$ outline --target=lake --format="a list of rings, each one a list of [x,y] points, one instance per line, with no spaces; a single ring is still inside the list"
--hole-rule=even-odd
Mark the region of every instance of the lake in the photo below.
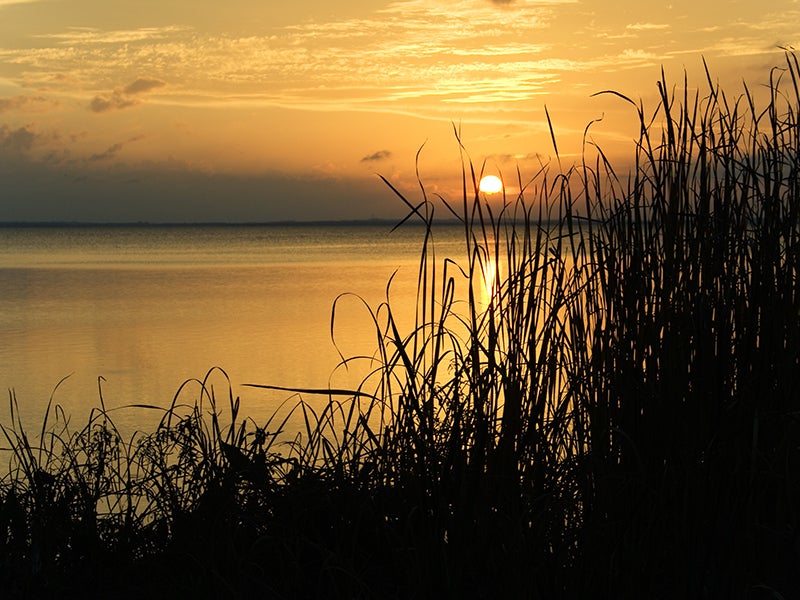
[[[144,404],[167,407],[184,381],[203,377],[213,367],[222,367],[231,379],[233,394],[241,397],[242,412],[258,421],[267,418],[291,393],[244,387],[248,383],[307,388],[351,387],[359,382],[365,370],[336,368],[341,358],[331,339],[331,311],[335,298],[344,293],[356,294],[373,307],[385,299],[387,281],[396,272],[390,298],[403,326],[412,327],[418,264],[424,230],[411,225],[394,231],[386,224],[285,225],[87,226],[29,226],[0,228],[0,384],[15,395],[23,422],[33,431],[40,425],[50,397],[80,424],[100,401],[99,384],[107,408]],[[333,333],[343,356],[373,354],[376,335],[368,312],[358,298],[348,295],[338,301]],[[114,411],[115,424],[127,430],[152,428],[161,416],[155,411],[127,409]],[[460,256],[464,230],[454,225],[437,228],[437,254]],[[182,391],[181,400],[194,401],[200,386],[190,384]],[[214,375],[215,389],[226,400],[228,393],[224,377]],[[0,409],[0,423],[10,423],[8,403]]]

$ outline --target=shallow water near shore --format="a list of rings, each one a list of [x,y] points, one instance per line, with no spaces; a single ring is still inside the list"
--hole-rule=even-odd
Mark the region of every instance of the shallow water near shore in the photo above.
[[[222,367],[231,379],[233,394],[241,396],[242,415],[265,420],[291,393],[242,387],[246,383],[308,388],[357,386],[364,371],[336,368],[341,359],[331,339],[331,307],[341,293],[357,294],[373,307],[385,299],[387,281],[397,271],[391,290],[392,305],[408,326],[412,325],[419,251],[424,230],[409,226],[391,232],[391,224],[328,225],[200,226],[85,226],[3,227],[0,244],[0,384],[15,394],[23,423],[35,428],[40,424],[50,396],[79,422],[99,402],[100,388],[107,408],[138,404],[167,407],[183,382],[192,378],[202,379],[211,367]],[[347,296],[338,302],[334,331],[342,355],[371,354],[375,346],[374,328],[368,313],[358,298]],[[129,430],[153,428],[162,414],[157,411],[134,409],[114,411],[115,424]],[[437,253],[458,255],[463,230],[454,225],[437,230]],[[191,404],[199,395],[199,385],[188,384],[180,397]],[[219,372],[212,380],[223,402],[229,395]],[[0,422],[9,423],[9,406],[1,407]]]

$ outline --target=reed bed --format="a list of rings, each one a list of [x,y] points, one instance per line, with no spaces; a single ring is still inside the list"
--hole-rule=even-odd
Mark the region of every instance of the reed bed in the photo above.
[[[409,210],[407,219],[423,222],[415,326],[402,331],[395,319],[388,282],[386,302],[370,308],[376,343],[374,355],[341,359],[365,362],[372,371],[357,390],[304,390],[266,425],[241,419],[226,375],[217,369],[180,392],[154,432],[123,439],[103,404],[77,432],[57,408],[33,441],[18,420],[3,428],[9,459],[0,487],[1,585],[11,596],[83,595],[86,586],[120,595],[165,595],[377,598],[798,597],[800,477],[800,193],[798,61],[789,51],[783,67],[772,70],[764,107],[748,89],[731,99],[708,78],[705,96],[659,82],[660,101],[652,111],[613,91],[637,115],[641,126],[629,171],[617,172],[586,130],[584,160],[568,168],[550,162],[526,180],[516,173],[517,196],[489,199],[477,189],[481,174],[463,150],[462,195],[459,201],[429,194],[422,183],[416,200],[388,185]],[[436,254],[436,222],[443,216],[464,224],[463,256]],[[195,383],[200,391],[192,403],[182,401]],[[300,420],[302,431],[288,432],[287,423]]]

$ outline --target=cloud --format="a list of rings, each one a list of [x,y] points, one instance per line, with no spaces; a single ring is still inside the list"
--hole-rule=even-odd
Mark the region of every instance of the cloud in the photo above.
[[[122,143],[115,143],[103,152],[94,154],[89,157],[89,161],[96,161],[107,160],[112,158],[117,155],[119,151],[123,148],[124,144]]]
[[[109,96],[97,96],[90,102],[89,107],[90,110],[96,113],[100,113],[132,107],[138,104],[137,100],[130,99],[121,93],[115,91]]]
[[[6,152],[15,155],[27,153],[32,147],[37,138],[37,134],[28,125],[13,129],[4,124],[0,128],[0,148],[5,156]]]
[[[174,26],[112,30],[73,27],[60,33],[36,36],[42,47],[0,49],[0,63],[14,66],[16,86],[62,92],[65,106],[76,97],[87,98],[88,109],[98,114],[135,107],[151,93],[164,93],[167,80],[172,87],[158,100],[176,105],[278,107],[294,109],[389,112],[450,121],[455,115],[507,121],[508,115],[540,106],[544,96],[562,88],[568,94],[584,93],[577,81],[593,86],[601,74],[617,70],[620,55],[639,37],[647,36],[646,56],[626,55],[625,68],[641,68],[654,60],[675,61],[676,47],[664,20],[647,16],[595,25],[584,2],[566,0],[396,0],[358,18],[305,21],[272,29],[268,35],[256,33],[237,35]],[[794,40],[798,12],[790,9],[777,24],[765,17],[755,20],[730,22],[700,20],[674,34],[688,36],[686,45],[709,58],[759,53],[776,39]],[[737,46],[727,40],[739,40],[746,21],[751,41]],[[712,33],[699,30],[713,24],[720,28]],[[69,72],[70,81],[56,81],[57,76]]]
[[[364,157],[359,161],[363,163],[368,162],[372,162],[381,161],[389,158],[393,155],[390,151],[386,150],[380,150]]]
[[[645,23],[635,23],[626,25],[626,29],[630,30],[639,31],[647,31],[669,29],[669,24]]]
[[[140,78],[126,86],[123,90],[123,94],[135,95],[151,91],[158,88],[165,86],[165,82],[157,79],[144,79]]]
[[[94,154],[89,157],[89,160],[94,162],[112,159],[121,151],[126,144],[137,141],[143,138],[145,136],[136,136],[129,139],[125,142],[116,143],[110,146],[103,152]]]
[[[116,89],[108,95],[101,95],[95,96],[89,105],[89,109],[93,112],[100,113],[128,108],[140,104],[139,96],[158,88],[165,86],[166,83],[157,79],[149,79],[139,78],[121,89]]]
[[[0,50],[0,58],[14,65],[23,73],[19,83],[33,89],[54,85],[51,79],[59,73],[74,73],[74,80],[55,84],[67,97],[85,93],[92,83],[127,78],[127,84],[88,96],[88,109],[100,113],[135,107],[144,94],[162,90],[165,80],[180,82],[163,100],[184,104],[254,104],[313,109],[400,111],[432,118],[450,118],[452,111],[440,101],[490,104],[500,99],[529,99],[540,92],[540,84],[529,85],[541,75],[541,62],[532,60],[551,50],[552,42],[542,41],[557,5],[570,2],[501,0],[405,0],[392,2],[362,18],[321,21],[308,21],[274,30],[270,35],[233,36],[225,33],[212,34],[181,27],[165,27],[107,31],[77,26],[62,32],[36,36],[50,47]],[[481,96],[476,90],[489,86],[494,93]],[[148,74],[138,78],[132,68]],[[510,10],[497,10],[504,2]]]
[[[506,153],[500,154],[493,154],[486,157],[487,161],[491,161],[503,164],[511,164],[513,165],[528,161],[542,161],[547,159],[537,152],[530,152],[523,154],[510,154]]]
[[[43,129],[33,122],[21,126],[5,124],[0,125],[0,181],[4,181],[5,175],[9,173],[20,173],[26,169],[49,168],[69,160],[70,150],[63,144],[64,140],[57,131]],[[31,182],[35,183],[35,175]]]
[[[152,42],[164,39],[179,32],[186,30],[188,28],[175,26],[149,27],[130,30],[115,30],[105,31],[87,27],[69,27],[66,32],[53,34],[41,34],[33,36],[42,39],[54,39],[64,45],[72,47],[79,45],[100,45],[121,44],[143,42]]]
[[[40,112],[46,109],[47,106],[57,105],[58,103],[41,96],[18,95],[12,97],[0,98],[0,113],[5,112],[17,111],[24,112]]]

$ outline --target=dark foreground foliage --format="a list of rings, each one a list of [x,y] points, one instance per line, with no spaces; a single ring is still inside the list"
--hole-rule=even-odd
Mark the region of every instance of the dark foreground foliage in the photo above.
[[[417,203],[397,193],[424,225],[415,328],[401,332],[389,301],[373,310],[377,350],[368,360],[375,369],[357,391],[329,391],[324,403],[299,402],[291,413],[304,427],[287,438],[288,415],[260,425],[238,419],[238,404],[222,371],[209,373],[193,406],[172,405],[155,432],[124,439],[102,406],[78,432],[56,408],[33,441],[18,422],[4,429],[11,464],[0,484],[0,587],[6,597],[116,596],[306,598],[800,598],[800,139],[797,59],[789,53],[785,68],[773,70],[766,106],[759,107],[749,91],[730,99],[710,81],[706,97],[676,96],[660,81],[661,101],[652,114],[628,99],[642,122],[632,172],[620,177],[588,137],[583,163],[554,173],[546,164],[530,181],[519,180],[520,196],[489,202],[477,189],[477,175],[466,158],[461,205],[422,193]],[[464,255],[436,261],[436,208],[464,223]]]

